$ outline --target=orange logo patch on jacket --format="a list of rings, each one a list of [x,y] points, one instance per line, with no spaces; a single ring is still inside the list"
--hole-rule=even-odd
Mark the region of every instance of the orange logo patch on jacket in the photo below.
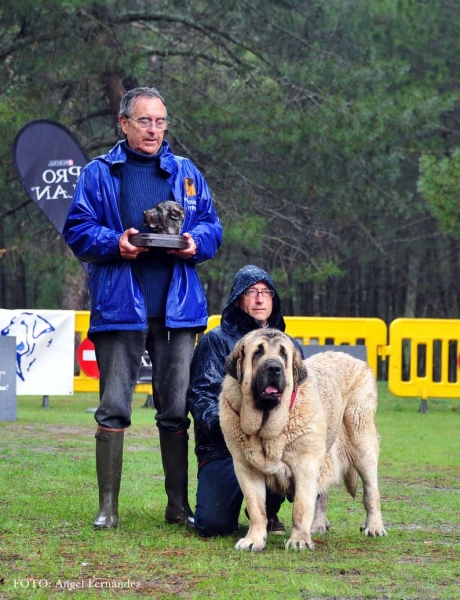
[[[185,188],[187,197],[196,196],[196,191],[194,183],[194,179],[186,177],[185,179],[184,177]]]

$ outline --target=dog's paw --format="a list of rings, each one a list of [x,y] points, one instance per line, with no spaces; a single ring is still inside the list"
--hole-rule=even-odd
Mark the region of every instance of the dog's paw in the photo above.
[[[371,537],[380,537],[387,536],[387,533],[383,525],[383,523],[380,519],[378,520],[368,522],[366,521],[361,525],[360,529],[366,536]]]
[[[291,535],[291,536],[287,541],[285,545],[285,549],[302,550],[311,550],[311,551],[315,550],[315,544],[312,540],[305,537]]]
[[[266,536],[257,536],[251,535],[253,536],[247,536],[239,540],[235,546],[235,550],[241,550],[255,552],[259,552],[265,549],[266,541]]]
[[[323,535],[327,533],[330,529],[330,524],[327,518],[324,520],[319,520],[317,521],[315,520],[311,528],[311,534],[314,535],[319,534]]]

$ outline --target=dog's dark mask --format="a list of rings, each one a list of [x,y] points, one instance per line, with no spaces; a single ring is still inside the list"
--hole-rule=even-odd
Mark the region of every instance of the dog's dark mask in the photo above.
[[[269,359],[261,364],[257,369],[256,373],[251,385],[253,397],[255,401],[256,408],[263,411],[269,411],[275,408],[280,404],[282,395],[285,389],[286,385],[285,371],[283,366],[279,360],[275,359]]]

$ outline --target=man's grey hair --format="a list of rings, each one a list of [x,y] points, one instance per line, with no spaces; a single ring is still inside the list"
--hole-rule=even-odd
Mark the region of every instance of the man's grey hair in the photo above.
[[[137,87],[125,93],[120,102],[120,107],[118,117],[124,117],[126,118],[131,117],[135,104],[139,98],[159,98],[165,107],[165,115],[167,118],[167,108],[164,99],[156,88],[152,87]],[[118,122],[118,129],[121,134],[121,128]]]

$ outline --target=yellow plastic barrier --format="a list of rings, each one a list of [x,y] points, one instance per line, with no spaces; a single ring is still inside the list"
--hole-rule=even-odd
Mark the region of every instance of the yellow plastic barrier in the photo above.
[[[377,377],[378,356],[382,354],[387,344],[387,327],[384,321],[374,318],[296,317],[285,316],[286,328],[286,333],[295,338],[303,345],[366,345],[368,362]],[[221,315],[212,315],[208,320],[208,330],[220,324]]]
[[[386,325],[381,319],[347,318],[285,317],[286,325],[286,333],[297,339],[303,345],[313,344],[318,345],[363,345],[367,347],[368,362],[376,376],[378,356],[387,343],[387,330]],[[99,380],[88,377],[80,370],[79,375],[74,376],[74,392],[99,392]],[[89,325],[89,311],[76,311],[75,320],[75,332],[80,335],[80,343],[86,338]],[[209,317],[207,331],[220,324],[221,315],[213,315]],[[136,386],[136,392],[151,394],[151,384],[142,383]]]
[[[367,349],[368,362],[377,376],[378,358],[390,358],[388,376],[389,389],[393,394],[403,397],[419,397],[423,400],[430,398],[460,398],[460,320],[416,319],[398,319],[392,322],[389,329],[389,341],[387,345],[387,327],[384,321],[375,318],[295,317],[285,317],[287,333],[304,345],[365,345]],[[96,392],[100,389],[98,379],[89,378],[82,371],[74,377],[74,392]],[[80,335],[80,343],[86,338],[89,325],[89,311],[76,311],[75,326],[76,333]],[[220,324],[221,315],[213,315],[209,317],[207,331]],[[136,386],[136,392],[151,394],[151,384],[141,383]]]
[[[386,352],[390,358],[389,366],[388,381],[390,391],[397,396],[418,397],[424,400],[428,398],[460,398],[459,352],[460,348],[460,320],[415,319],[398,319],[392,322],[389,329],[390,340]]]

